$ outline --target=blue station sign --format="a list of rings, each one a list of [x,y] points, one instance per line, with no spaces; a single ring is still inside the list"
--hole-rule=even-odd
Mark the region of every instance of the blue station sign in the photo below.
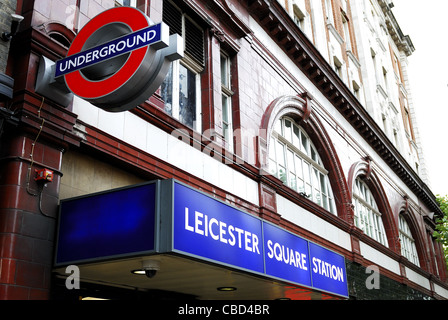
[[[61,201],[55,265],[94,261],[142,253],[149,253],[154,251],[156,247],[155,221],[156,217],[156,183],[151,183],[129,188],[120,189]]]
[[[348,293],[345,260],[343,256],[319,245],[302,238],[282,228],[240,210],[228,204],[174,180],[166,180],[63,201],[60,210],[60,221],[56,259],[56,266],[77,262],[109,259],[125,256],[140,254],[174,253],[273,278],[346,297]]]
[[[345,260],[343,256],[291,233],[286,230],[252,215],[246,213],[230,205],[180,183],[171,180],[172,186],[167,189],[172,190],[172,208],[162,212],[161,220],[171,220],[172,230],[168,251],[175,252],[267,276],[274,278],[347,297],[348,293],[346,274]],[[168,219],[162,216],[169,215]]]
[[[266,268],[265,272],[267,275],[297,283],[311,287],[312,283],[310,269],[310,263],[308,251],[308,241],[307,241],[271,224],[264,222],[263,224],[265,251],[265,260]]]
[[[175,183],[174,190],[173,250],[209,259],[225,264],[261,273],[264,271],[263,260],[262,227],[262,221],[255,217],[245,213],[181,184]]]
[[[313,283],[313,287],[326,291],[339,294],[339,295],[348,296],[345,263],[344,257],[314,243],[309,242],[309,245],[311,268]]]

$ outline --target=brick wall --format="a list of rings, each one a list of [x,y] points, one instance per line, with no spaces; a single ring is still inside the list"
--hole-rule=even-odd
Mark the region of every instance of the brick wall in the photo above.
[[[349,291],[350,299],[363,300],[428,300],[432,298],[421,292],[403,284],[393,280],[381,274],[380,274],[377,282],[379,289],[373,288],[369,289],[366,284],[366,279],[370,284],[372,281],[367,279],[372,275],[372,272],[366,272],[366,267],[350,261],[346,261],[347,278],[349,279]]]

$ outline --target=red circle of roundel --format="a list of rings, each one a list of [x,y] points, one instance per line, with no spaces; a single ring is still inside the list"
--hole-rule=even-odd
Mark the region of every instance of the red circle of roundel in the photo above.
[[[131,52],[127,60],[120,70],[113,75],[103,80],[97,81],[92,81],[85,78],[78,70],[65,75],[65,80],[68,87],[71,91],[80,97],[87,99],[92,99],[104,96],[118,89],[135,73],[142,62],[147,52],[148,47],[143,47]],[[123,23],[130,27],[134,32],[149,26],[149,22],[146,16],[142,12],[131,7],[117,7],[105,11],[100,14],[91,20],[81,29],[68,50],[67,56],[79,53],[87,40],[95,31],[104,26],[111,23]]]

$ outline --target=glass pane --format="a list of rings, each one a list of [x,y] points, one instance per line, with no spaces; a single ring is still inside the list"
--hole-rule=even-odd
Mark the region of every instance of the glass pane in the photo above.
[[[328,193],[327,188],[325,181],[325,179],[326,175],[325,177],[321,172],[320,175],[320,187],[322,191],[322,192],[327,193]]]
[[[368,202],[368,200],[366,196],[366,191],[363,183],[360,182],[360,194],[363,200],[366,200],[364,201]]]
[[[192,128],[196,119],[196,74],[191,71],[184,66],[180,64],[179,81],[179,120],[184,124]]]
[[[360,195],[359,188],[359,180],[357,179],[356,178],[355,183],[353,193],[357,195]]]
[[[381,234],[379,229],[378,228],[379,223],[378,219],[379,217],[375,214],[372,216],[374,217],[373,222],[373,226],[375,230],[375,234],[376,233],[379,235]],[[381,237],[377,237],[379,238]]]
[[[315,189],[314,190],[314,202],[322,206],[321,199],[321,194],[319,190]]]
[[[329,211],[333,213],[336,213],[335,203],[333,198],[330,198],[329,201],[330,206]]]
[[[365,226],[365,231],[367,235],[372,236],[370,224],[370,210],[367,210],[364,218]]]
[[[229,107],[228,101],[229,97],[223,94],[222,97],[222,106],[223,122],[228,123],[228,105]]]
[[[277,176],[277,164],[271,160],[269,163],[269,173],[273,175],[273,176]]]
[[[173,64],[170,64],[170,68],[168,73],[164,81],[161,86],[161,96],[165,103],[164,107],[164,111],[170,115],[172,116],[173,91]]]
[[[378,208],[375,200],[372,194],[371,195],[372,207],[376,209],[377,211],[378,209]]]
[[[297,181],[296,177],[293,172],[290,171],[289,178],[289,185],[292,189],[297,190]]]
[[[312,184],[314,188],[315,188],[320,191],[319,175],[319,171],[318,173],[317,169],[313,168]]]
[[[278,141],[276,141],[277,143],[276,147],[277,157],[276,156],[277,161],[281,166],[286,167],[285,158],[285,154],[284,145]]]
[[[311,156],[312,160],[315,160],[313,161],[318,162],[318,158],[317,153],[314,147],[310,146],[311,152]]]
[[[136,7],[137,5],[137,0],[115,0],[115,4],[116,8],[118,6],[129,6]]]
[[[301,193],[305,191],[304,187],[304,183],[302,179],[297,179],[297,190],[300,194]]]
[[[303,191],[307,194],[306,195],[311,197],[312,195],[312,188],[310,184],[305,184],[305,191]]]
[[[292,142],[291,134],[292,130],[291,129],[292,124],[291,121],[287,120],[285,120],[285,125],[284,136],[288,141]]]
[[[228,141],[230,140],[229,131],[229,125],[227,123],[223,123],[223,135],[225,140]]]
[[[269,155],[270,159],[276,160],[275,146],[275,142],[274,138],[271,137],[270,139],[269,150]]]
[[[322,203],[324,204],[322,204],[325,209],[328,210],[329,210],[328,199],[327,195],[323,194],[322,195]]]
[[[310,165],[306,162],[304,160],[303,165],[303,173],[304,181],[309,184],[311,183],[310,170]]]
[[[231,138],[231,131],[230,133],[231,127],[230,129],[231,122],[229,118],[230,116],[230,103],[230,99],[227,95],[222,95],[222,104],[223,124],[223,133],[225,140],[229,141]]]
[[[295,157],[295,165],[297,181],[297,190],[300,194],[300,192],[304,192],[303,172],[302,165],[302,160],[300,157],[296,156]]]
[[[278,178],[284,183],[286,184],[287,183],[286,170],[284,167],[280,166],[279,167]]]
[[[293,145],[297,147],[301,146],[300,145],[300,130],[295,124],[293,127]]]
[[[287,152],[287,164],[288,168],[291,172],[295,173],[295,166],[294,159],[294,155],[292,151],[288,149]]]
[[[227,67],[228,59],[223,55],[221,55],[220,63],[221,67],[221,84],[226,87],[231,87],[229,86],[228,71],[228,65]]]
[[[296,190],[296,179],[295,172],[294,153],[289,149],[287,149],[287,165],[289,172],[289,181],[288,185],[295,190]]]
[[[354,199],[354,218],[355,226],[359,227],[359,220],[358,222],[359,218],[360,212],[358,201],[355,197]]]
[[[276,153],[275,152],[275,140],[271,137],[270,141],[269,150],[269,170],[270,174],[274,175],[275,177],[277,174]]]
[[[308,140],[306,136],[305,136],[303,132],[301,132],[301,150],[304,152],[308,155]]]
[[[296,174],[299,178],[303,178],[302,160],[300,157],[296,156],[295,158],[295,162]]]

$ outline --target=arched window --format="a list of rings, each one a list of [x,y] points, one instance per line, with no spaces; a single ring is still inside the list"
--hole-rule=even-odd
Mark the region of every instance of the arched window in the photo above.
[[[355,225],[364,231],[369,236],[386,246],[388,246],[388,242],[382,218],[382,215],[370,190],[366,183],[359,177],[357,177],[353,186],[353,201],[355,217],[354,218]]]
[[[295,190],[321,206],[330,212],[336,215],[336,208],[333,194],[328,177],[328,172],[324,167],[317,151],[306,132],[289,117],[282,117],[276,124],[270,138],[269,157],[269,169],[271,174],[282,180],[284,184]]]
[[[57,22],[48,22],[43,24],[38,28],[42,31],[49,36],[49,37],[57,42],[63,46],[67,48],[69,48],[74,39],[76,35],[74,32],[61,23]]]
[[[413,237],[409,226],[404,217],[400,213],[399,218],[399,237],[401,245],[401,254],[405,257],[410,261],[418,266],[419,266],[419,258],[418,256],[414,238]]]

